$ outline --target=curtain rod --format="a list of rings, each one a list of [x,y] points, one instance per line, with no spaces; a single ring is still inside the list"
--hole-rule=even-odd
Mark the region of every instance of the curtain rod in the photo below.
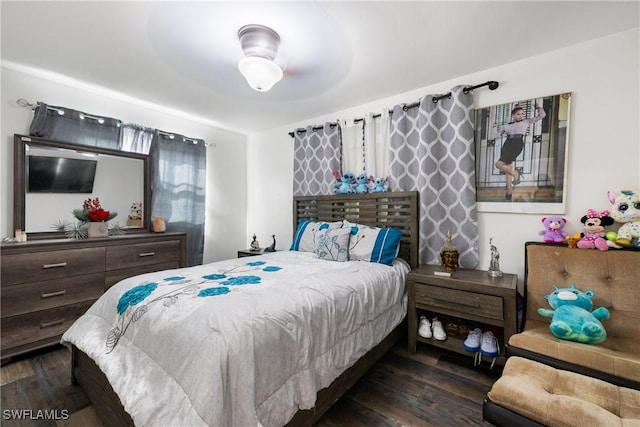
[[[480,87],[488,86],[490,90],[496,90],[499,86],[499,82],[495,81],[487,81],[487,82],[472,86],[468,86],[463,89],[463,93],[467,94],[475,89],[482,88]],[[448,91],[448,93],[441,95],[434,96],[431,102],[436,103],[442,99],[451,97],[452,93]],[[405,104],[403,107],[403,111],[407,111],[412,108],[418,107],[420,104],[420,100],[410,104]],[[354,123],[364,122],[365,118],[354,118]],[[381,117],[381,114],[375,114],[371,117],[377,118]],[[314,127],[313,130],[317,130],[322,129],[322,126],[318,127]],[[297,131],[301,133],[306,132],[305,128]],[[294,132],[289,132],[290,137],[294,137]],[[394,110],[390,109],[388,114],[392,115]]]

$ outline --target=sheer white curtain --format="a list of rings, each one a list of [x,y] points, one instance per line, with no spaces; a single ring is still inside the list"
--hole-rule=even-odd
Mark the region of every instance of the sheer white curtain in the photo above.
[[[388,109],[384,109],[380,114],[369,113],[365,118],[364,138],[365,142],[364,148],[365,154],[365,168],[368,174],[375,178],[388,176],[389,170],[390,119],[391,117]]]
[[[156,129],[143,126],[132,123],[124,123],[121,125],[120,140],[120,146],[121,150],[126,151],[145,154],[149,154],[150,149],[156,130]]]
[[[357,175],[364,173],[375,178],[388,176],[389,162],[390,120],[390,114],[388,108],[380,113],[368,113],[364,118],[357,121],[350,120],[342,122],[343,146],[342,172],[349,171]]]
[[[354,120],[341,120],[342,134],[342,163],[340,172],[351,172],[356,176],[362,173],[366,173],[364,158],[365,154],[363,138],[364,134],[364,120],[354,123]]]

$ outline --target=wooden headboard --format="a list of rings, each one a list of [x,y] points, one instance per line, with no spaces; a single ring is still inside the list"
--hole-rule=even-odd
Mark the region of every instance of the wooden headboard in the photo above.
[[[392,227],[402,230],[403,236],[401,240],[399,256],[408,262],[411,268],[417,268],[419,263],[418,259],[419,225],[419,192],[409,191],[411,192],[387,192],[360,194],[349,194],[306,196],[300,196],[294,197],[293,215],[295,231],[299,219],[306,219],[314,221],[339,221],[345,219],[351,222],[378,227]]]

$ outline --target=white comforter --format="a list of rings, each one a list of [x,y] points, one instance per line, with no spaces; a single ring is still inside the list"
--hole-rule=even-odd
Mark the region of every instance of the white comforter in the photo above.
[[[325,387],[390,332],[406,315],[405,276],[410,267],[396,259],[393,267],[361,261],[335,262],[319,260],[311,253],[282,251],[262,256],[229,260],[195,267],[147,274],[123,280],[111,288],[63,335],[62,342],[73,344],[93,358],[106,375],[137,426],[279,426],[285,424],[297,410],[313,408],[317,391]]]

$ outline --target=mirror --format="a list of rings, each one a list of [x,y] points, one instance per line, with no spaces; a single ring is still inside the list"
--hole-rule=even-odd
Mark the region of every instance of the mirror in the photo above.
[[[64,232],[56,229],[56,223],[76,223],[77,219],[72,214],[73,209],[81,208],[85,199],[98,197],[104,209],[119,213],[110,223],[117,223],[129,233],[147,232],[150,228],[150,163],[147,155],[100,148],[44,139],[30,136],[14,135],[14,228],[19,228],[26,231],[29,239],[57,238],[66,237]],[[46,174],[47,167],[60,171],[63,164],[74,163],[66,177],[57,179],[55,183],[64,182],[53,189],[47,186],[53,182],[50,177],[38,186],[32,172],[32,181],[29,180],[29,163],[35,171],[41,160],[45,160],[42,167]],[[142,204],[141,220],[128,220],[133,202]],[[68,181],[81,177],[80,183]],[[88,166],[89,171],[83,173],[84,165]],[[92,189],[90,180],[94,177]],[[55,166],[45,166],[53,162]]]

